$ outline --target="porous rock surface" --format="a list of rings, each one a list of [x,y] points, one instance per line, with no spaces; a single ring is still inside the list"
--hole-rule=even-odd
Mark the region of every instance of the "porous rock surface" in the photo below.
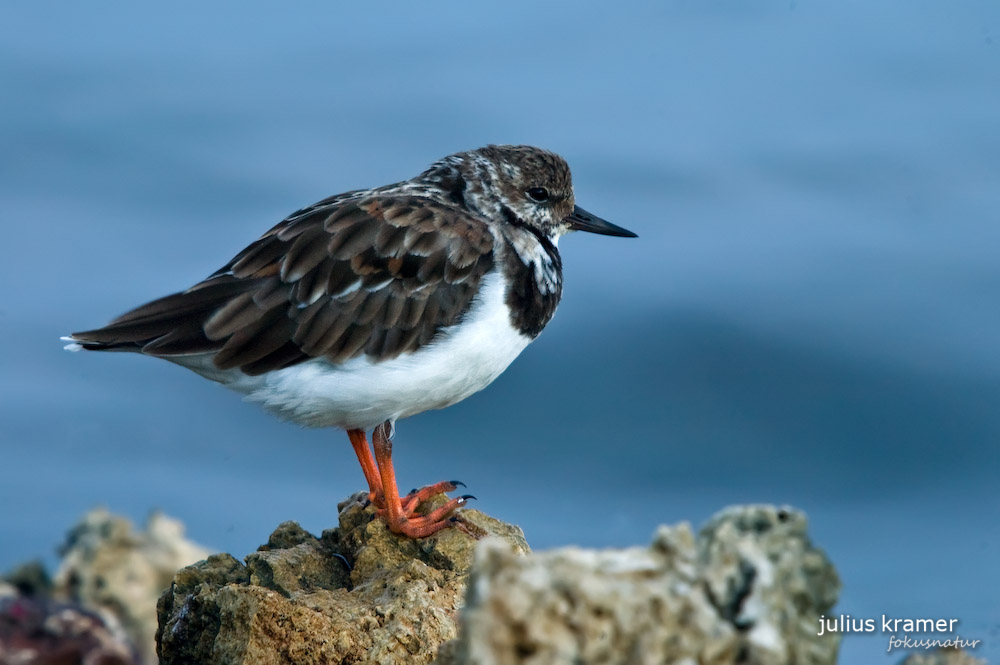
[[[74,605],[96,613],[112,632],[122,635],[139,650],[139,656],[144,663],[156,663],[155,638],[157,627],[156,603],[178,569],[208,556],[210,551],[184,538],[184,526],[178,521],[158,513],[152,515],[143,529],[136,529],[128,519],[97,508],[86,514],[82,520],[71,529],[61,550],[61,563],[54,577],[50,594],[55,601]]]
[[[319,663],[431,663],[435,665],[592,664],[833,664],[839,642],[836,633],[817,638],[813,625],[835,604],[840,583],[830,561],[808,541],[805,516],[793,509],[764,506],[737,507],[720,512],[695,536],[687,524],[659,529],[650,547],[600,551],[565,548],[531,555],[519,529],[470,510],[461,511],[467,530],[449,529],[424,540],[408,540],[389,533],[360,494],[341,504],[341,526],[316,538],[293,523],[281,524],[265,545],[241,562],[228,555],[217,555],[179,572],[159,603],[159,651],[163,665],[182,663],[250,664]]]
[[[105,623],[98,615],[74,604],[56,602],[43,595],[37,595],[20,586],[0,581],[0,665],[141,665],[140,656],[124,636]]]
[[[565,548],[524,557],[495,542],[484,543],[475,561],[458,640],[448,663],[456,665],[666,664],[707,665],[736,663],[818,665],[836,662],[838,635],[816,636],[815,624],[835,603],[841,586],[831,562],[808,541],[805,516],[793,509],[746,505],[717,513],[695,538],[688,524],[658,529],[651,547],[599,551]]]
[[[246,557],[245,564],[228,555],[217,555],[180,571],[158,605],[160,628],[156,638],[162,665],[211,663],[215,665],[256,664],[431,663],[440,645],[456,637],[457,617],[478,538],[491,535],[517,556],[529,551],[521,530],[473,510],[462,511],[463,527],[444,530],[429,539],[409,540],[390,533],[360,493],[340,504],[340,526],[316,538],[291,521],[280,525],[262,548]]]

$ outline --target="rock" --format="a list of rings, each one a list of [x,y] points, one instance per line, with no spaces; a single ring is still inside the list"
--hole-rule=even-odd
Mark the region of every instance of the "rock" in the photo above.
[[[463,529],[449,529],[427,539],[409,540],[390,533],[359,494],[340,505],[340,527],[315,537],[294,523],[284,523],[242,564],[229,555],[218,555],[178,572],[170,589],[160,598],[158,644],[162,664],[427,663],[446,665],[685,663],[834,664],[839,636],[816,637],[813,627],[835,604],[840,584],[832,565],[808,540],[805,517],[793,509],[758,506],[731,508],[716,515],[696,537],[687,524],[660,528],[651,547],[598,551],[569,548],[531,555],[519,529],[470,510],[462,511]],[[460,631],[455,619],[462,605]]]
[[[789,663],[834,663],[839,643],[839,634],[827,633],[821,637],[816,636],[819,615],[828,614],[837,601],[840,589],[840,581],[833,566],[822,551],[813,547],[807,533],[807,521],[804,514],[793,509],[768,506],[746,506],[727,509],[715,515],[701,531],[698,538],[698,563],[709,599],[721,617],[737,628],[742,637],[740,648],[746,648],[762,662]]]
[[[591,664],[699,663],[703,665],[728,663],[781,664],[833,664],[839,644],[837,634],[816,637],[814,626],[836,601],[840,584],[832,565],[808,540],[805,517],[793,509],[764,506],[730,508],[715,516],[695,538],[687,524],[659,529],[650,548],[595,551],[570,547],[523,557],[498,541],[485,541],[477,553],[457,643],[443,650],[438,665]]]
[[[119,626],[133,644],[138,645],[143,663],[155,663],[156,603],[159,596],[170,584],[177,570],[207,556],[209,551],[185,539],[182,524],[159,513],[151,516],[144,531],[137,531],[127,519],[99,509],[90,512],[71,530],[61,551],[62,561],[53,581],[52,595],[54,599],[84,607],[100,615],[104,623],[113,628]]]
[[[900,662],[900,665],[987,665],[986,661],[974,657],[961,649],[949,648],[939,648],[923,653],[913,653]]]
[[[448,529],[430,538],[414,541],[390,533],[366,503],[366,494],[358,494],[339,505],[340,527],[315,537],[293,523],[282,523],[259,550],[247,556],[245,566],[229,555],[218,555],[179,571],[159,602],[158,652],[163,665],[210,663],[214,665],[299,663],[430,663],[441,645],[456,638],[457,618],[478,536],[492,535],[514,553],[529,551],[520,530],[473,510],[462,510],[463,529]]]
[[[104,623],[101,617],[74,604],[58,603],[42,596],[25,594],[12,584],[0,582],[0,664],[51,665],[78,663],[82,665],[140,665],[140,654],[128,642],[127,637],[116,632],[115,628]]]
[[[33,560],[17,567],[9,573],[5,574],[1,579],[16,588],[19,593],[26,596],[32,596],[45,597],[51,594],[52,582],[42,562],[38,560]]]

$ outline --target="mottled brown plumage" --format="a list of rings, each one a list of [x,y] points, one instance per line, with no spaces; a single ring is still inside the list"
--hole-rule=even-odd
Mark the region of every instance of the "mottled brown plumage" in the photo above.
[[[484,275],[493,267],[493,236],[483,222],[450,205],[415,196],[371,196],[340,198],[289,217],[241,252],[213,276],[186,291],[162,298],[126,313],[101,329],[73,334],[85,347],[130,347],[156,357],[215,352],[214,363],[220,369],[238,368],[252,376],[321,356],[336,364],[363,354],[377,360],[395,357],[429,342],[440,328],[456,324],[468,307]]]

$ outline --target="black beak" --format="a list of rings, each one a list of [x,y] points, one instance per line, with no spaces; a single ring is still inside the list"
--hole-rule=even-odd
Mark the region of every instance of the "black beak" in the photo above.
[[[605,235],[623,237],[638,237],[636,234],[589,213],[578,206],[575,206],[573,213],[566,218],[570,229],[583,231]]]

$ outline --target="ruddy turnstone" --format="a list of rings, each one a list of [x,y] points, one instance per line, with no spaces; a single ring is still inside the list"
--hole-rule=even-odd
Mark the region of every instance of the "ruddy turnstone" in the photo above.
[[[562,294],[562,267],[556,241],[572,229],[628,238],[636,235],[576,207],[569,167],[560,156],[531,146],[490,146],[445,157],[412,180],[336,195],[297,211],[263,235],[208,278],[186,290],[140,306],[99,329],[72,334],[69,349],[137,352],[175,362],[240,393],[278,416],[306,426],[346,429],[368,484],[370,498],[391,530],[412,538],[427,536],[452,524],[451,514],[472,496],[457,497],[422,516],[415,509],[432,495],[457,489],[458,481],[438,482],[400,497],[391,458],[394,424],[399,419],[457,403],[492,383],[551,320]],[[371,429],[374,457],[365,436]]]

